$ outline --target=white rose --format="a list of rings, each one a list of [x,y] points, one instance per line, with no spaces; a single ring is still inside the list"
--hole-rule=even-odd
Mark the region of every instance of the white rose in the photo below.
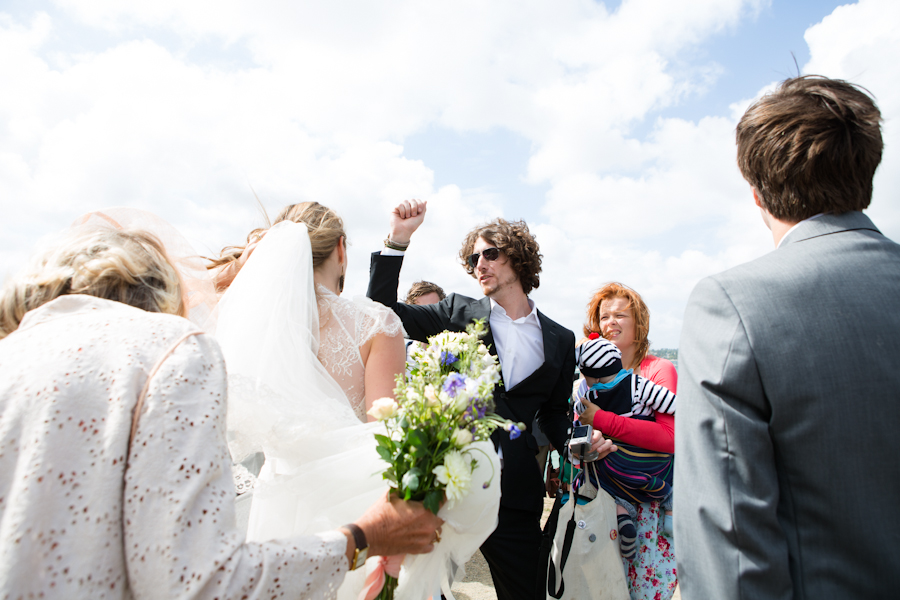
[[[453,400],[453,404],[454,410],[461,413],[468,407],[471,401],[471,396],[467,390],[460,390],[456,397]]]
[[[399,406],[395,400],[388,397],[376,399],[367,414],[379,421],[387,419],[396,415],[399,408]]]
[[[427,401],[426,404],[429,407],[433,408],[440,405],[440,401],[433,385],[430,384],[425,386],[424,390],[424,394]]]
[[[469,444],[473,441],[473,434],[467,429],[458,429],[452,434],[451,440],[456,446],[462,448]]]

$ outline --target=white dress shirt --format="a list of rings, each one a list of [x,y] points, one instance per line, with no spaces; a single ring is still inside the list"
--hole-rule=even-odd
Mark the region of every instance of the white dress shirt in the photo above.
[[[511,389],[530,375],[542,365],[545,357],[543,343],[542,331],[535,304],[532,300],[527,299],[532,312],[516,320],[511,319],[504,308],[491,298],[490,326],[501,367],[504,385],[507,390]]]

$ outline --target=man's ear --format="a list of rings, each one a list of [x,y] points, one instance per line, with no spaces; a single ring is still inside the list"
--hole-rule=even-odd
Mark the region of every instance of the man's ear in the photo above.
[[[755,203],[759,208],[764,209],[758,192],[756,188],[755,187],[751,187],[752,193]]]

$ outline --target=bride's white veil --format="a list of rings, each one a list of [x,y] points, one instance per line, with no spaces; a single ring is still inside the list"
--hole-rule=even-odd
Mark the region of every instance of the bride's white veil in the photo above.
[[[299,457],[296,437],[304,435],[313,443],[322,430],[337,430],[358,422],[343,391],[318,360],[319,320],[314,286],[311,250],[307,225],[284,221],[272,227],[260,242],[219,303],[216,335],[225,357],[229,373],[228,429],[233,457],[238,461],[253,452],[265,450],[267,461],[287,458],[296,463],[301,455],[310,460],[322,454],[315,444],[303,443],[305,450]],[[292,456],[282,456],[287,450]]]

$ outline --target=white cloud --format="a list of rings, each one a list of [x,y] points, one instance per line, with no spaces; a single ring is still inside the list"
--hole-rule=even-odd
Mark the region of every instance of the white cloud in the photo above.
[[[433,166],[404,156],[404,138],[434,127],[474,133],[506,128],[532,143],[526,181],[550,186],[541,219],[532,223],[545,254],[544,283],[534,297],[547,314],[578,331],[589,293],[605,281],[618,278],[646,295],[653,312],[653,341],[674,347],[687,294],[700,277],[767,252],[772,244],[734,164],[733,127],[749,100],[736,100],[731,113],[691,121],[658,117],[646,138],[632,133],[661,109],[696,98],[714,85],[718,64],[682,60],[691,49],[752,17],[767,3],[763,0],[626,0],[614,12],[591,0],[427,3],[281,3],[65,0],[58,10],[15,18],[0,14],[0,79],[17,93],[0,94],[0,197],[6,219],[0,241],[0,276],[20,265],[38,237],[66,227],[78,214],[114,204],[150,209],[175,224],[205,253],[239,241],[262,221],[251,194],[251,185],[273,216],[284,203],[318,199],[344,216],[352,243],[348,293],[364,293],[370,252],[387,233],[387,211],[397,200],[411,196],[429,199],[429,216],[406,261],[401,288],[424,276],[452,290],[478,295],[478,289],[455,260],[465,231],[495,216],[512,201],[501,192],[434,185]],[[806,69],[858,80],[876,93],[885,114],[886,164],[896,164],[896,119],[900,109],[893,56],[897,56],[896,7],[867,0],[841,9],[807,33],[812,59]],[[883,200],[900,192],[895,169],[881,168],[872,213],[882,225],[900,233],[900,215]],[[64,45],[77,36],[90,36],[92,43]],[[217,53],[241,59],[218,61]]]

